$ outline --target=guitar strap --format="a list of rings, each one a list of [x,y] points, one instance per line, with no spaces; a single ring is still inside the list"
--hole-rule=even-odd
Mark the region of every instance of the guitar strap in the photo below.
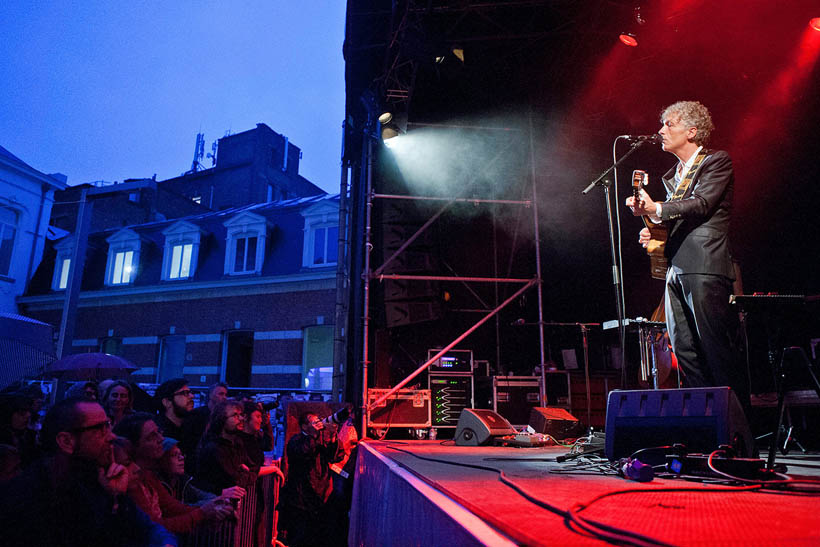
[[[682,199],[690,187],[696,173],[707,155],[706,151],[703,148],[698,155],[683,179],[677,187],[669,201],[674,201]]]

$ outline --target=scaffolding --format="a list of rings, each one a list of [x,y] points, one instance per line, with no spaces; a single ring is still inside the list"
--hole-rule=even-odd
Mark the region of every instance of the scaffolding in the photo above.
[[[362,432],[367,431],[369,411],[387,400],[490,319],[496,317],[496,334],[498,338],[498,313],[534,286],[537,291],[537,304],[539,333],[540,405],[546,406],[545,344],[543,310],[541,260],[536,178],[535,174],[532,118],[530,117],[527,134],[528,144],[529,182],[531,186],[531,199],[520,200],[455,197],[423,196],[375,193],[372,188],[372,177],[367,177],[366,208],[364,237],[363,308],[362,386]],[[486,314],[394,386],[372,402],[368,402],[369,341],[371,324],[370,305],[370,283],[375,280],[402,280],[411,282],[430,281],[460,282],[465,284],[480,283],[492,283],[496,285],[496,306],[490,310],[481,310]],[[409,248],[412,244],[456,203],[493,204],[521,207],[531,209],[535,252],[535,276],[531,278],[422,275],[384,274],[386,267]],[[377,268],[371,270],[371,254],[374,249],[372,238],[372,208],[376,200],[409,200],[445,203]],[[514,293],[498,304],[498,284],[518,285]],[[486,170],[509,149],[509,142],[482,169]],[[498,130],[503,128],[481,127],[472,129]],[[494,259],[498,251],[494,248]],[[498,274],[496,266],[493,273]],[[495,229],[495,217],[492,223]]]

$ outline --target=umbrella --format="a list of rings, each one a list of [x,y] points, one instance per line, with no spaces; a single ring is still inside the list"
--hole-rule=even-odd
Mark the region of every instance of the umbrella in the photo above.
[[[50,368],[51,372],[63,379],[101,379],[113,377],[122,377],[139,368],[129,361],[119,356],[100,352],[84,353],[69,355],[53,363]]]

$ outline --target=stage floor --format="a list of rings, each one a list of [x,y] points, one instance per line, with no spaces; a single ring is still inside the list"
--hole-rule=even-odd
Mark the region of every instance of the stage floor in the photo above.
[[[578,460],[558,463],[555,457],[567,453],[567,448],[458,447],[450,441],[364,441],[360,447],[351,524],[351,545],[407,545],[517,544],[534,545],[599,545],[605,542],[566,517],[569,509],[586,507],[578,514],[596,523],[670,545],[820,545],[820,495],[780,491],[757,491],[682,480],[657,478],[647,483],[639,483],[581,466]],[[449,509],[441,504],[437,516],[413,509],[422,499],[409,497],[404,489],[388,486],[385,473],[401,474],[404,482],[421,484],[416,495],[427,487],[425,499],[440,497],[456,503]],[[809,456],[798,453],[776,461],[787,464],[791,478],[820,479],[820,456]],[[453,538],[453,522],[445,526],[438,519],[453,519],[466,529],[478,530],[468,539]],[[416,527],[406,522],[393,526],[396,518],[425,520],[417,523],[421,536],[414,538]],[[373,507],[379,507],[382,522],[377,524],[363,513],[373,515]],[[503,483],[498,472],[480,468],[502,470],[513,486]],[[638,541],[631,544],[660,545]],[[367,527],[380,526],[378,532]]]

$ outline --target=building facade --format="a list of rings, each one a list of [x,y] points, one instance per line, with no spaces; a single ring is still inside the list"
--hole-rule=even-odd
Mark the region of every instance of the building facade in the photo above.
[[[31,277],[41,259],[48,234],[49,222],[55,191],[66,188],[66,177],[59,174],[47,175],[33,168],[0,145],[0,312],[18,313],[15,298],[24,293]]]
[[[137,382],[157,382],[183,375],[195,386],[222,380],[233,386],[331,389],[332,351],[338,235],[339,196],[319,195],[232,207],[179,218],[93,231],[88,238],[88,248],[75,320],[74,352],[103,351],[120,355],[141,367],[131,377]],[[68,235],[49,247],[26,295],[17,299],[22,312],[43,322],[59,325],[65,299],[67,258],[74,251],[74,235]]]

